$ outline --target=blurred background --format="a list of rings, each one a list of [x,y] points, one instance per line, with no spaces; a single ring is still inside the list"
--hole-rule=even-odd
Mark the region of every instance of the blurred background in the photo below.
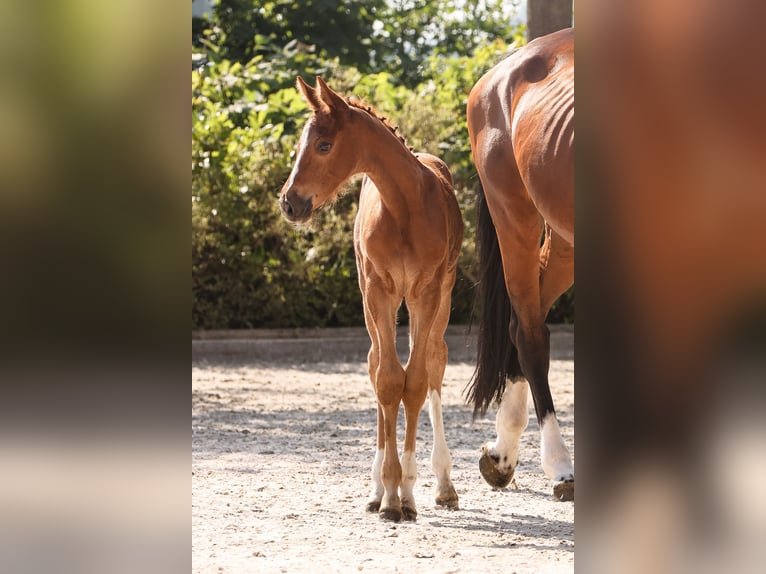
[[[761,572],[765,563],[766,507],[760,503],[761,479],[766,471],[766,286],[766,113],[766,74],[766,54],[760,38],[766,4],[754,0],[617,3],[595,0],[577,2],[577,97],[576,224],[579,240],[576,261],[578,336],[575,351],[578,443],[577,568],[583,572]]]
[[[5,57],[0,76],[0,423],[0,540],[0,572],[164,572],[188,570],[189,481],[188,296],[189,5],[185,2],[73,0],[68,2],[0,3],[0,47]]]

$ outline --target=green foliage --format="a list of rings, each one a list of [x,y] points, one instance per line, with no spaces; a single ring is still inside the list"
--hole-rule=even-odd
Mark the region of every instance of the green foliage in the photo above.
[[[317,211],[310,227],[292,226],[281,217],[276,199],[291,169],[299,132],[309,115],[294,85],[299,74],[312,83],[319,74],[338,92],[363,98],[398,125],[412,147],[441,156],[451,168],[466,227],[453,303],[452,322],[468,322],[472,314],[476,271],[474,202],[478,179],[472,162],[465,119],[466,98],[476,80],[505,54],[509,44],[501,39],[485,42],[467,55],[435,49],[419,63],[419,81],[410,88],[399,74],[387,69],[372,73],[359,68],[293,38],[284,48],[275,47],[267,37],[255,37],[251,59],[244,61],[233,60],[222,28],[208,28],[199,48],[193,50],[192,95],[192,238],[193,328],[225,328],[363,325],[363,319],[352,241],[353,220],[356,213],[358,182],[349,184],[347,192],[332,207]],[[565,298],[551,313],[561,320],[570,320],[572,312]],[[262,8],[292,6],[291,2],[261,3]],[[424,7],[438,6],[445,2],[415,2]],[[312,9],[334,3],[308,2]]]
[[[199,19],[193,19],[193,41],[200,45],[212,35],[223,57],[244,63],[273,45],[282,46],[292,42],[302,46],[314,46],[323,58],[338,59],[346,66],[352,66],[364,73],[387,71],[394,74],[395,83],[414,87],[428,76],[422,64],[432,55],[469,55],[495,38],[502,38],[509,42],[524,36],[524,28],[510,24],[518,1],[498,0],[481,0],[474,2],[458,0],[220,0],[214,7],[212,21],[208,24]]]
[[[515,9],[515,2],[510,3],[506,0],[480,0],[476,2],[468,2],[452,0],[389,0],[385,17],[376,29],[373,46],[372,60],[376,67],[397,72],[398,81],[412,87],[429,77],[429,72],[422,64],[433,55],[442,56],[470,55],[495,38],[501,38],[509,42],[518,38],[523,40],[523,29],[512,26],[510,9]]]
[[[374,24],[378,13],[386,4],[385,0],[272,0],[265,1],[243,0],[219,0],[214,9],[214,27],[221,40],[222,54],[230,60],[245,62],[270,45],[284,46],[290,42],[319,46],[326,57],[333,58],[340,57],[346,64],[365,67],[369,65],[369,53]]]
[[[321,326],[356,324],[361,321],[360,298],[355,279],[352,228],[355,201],[352,195],[320,214],[312,230],[295,229],[284,221],[278,210],[277,195],[291,168],[291,153],[296,147],[298,130],[306,118],[306,106],[293,85],[298,69],[319,65],[310,53],[286,50],[268,59],[258,56],[245,65],[224,60],[210,61],[192,73],[192,237],[193,327],[198,328],[232,327]]]

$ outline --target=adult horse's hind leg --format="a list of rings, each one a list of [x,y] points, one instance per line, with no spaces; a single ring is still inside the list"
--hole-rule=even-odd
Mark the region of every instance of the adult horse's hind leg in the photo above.
[[[496,228],[505,232],[497,236],[502,256],[505,282],[513,311],[509,331],[511,340],[518,350],[518,357],[522,372],[529,383],[541,432],[541,446],[544,472],[554,481],[554,496],[563,500],[573,497],[573,472],[568,453],[561,439],[548,381],[550,354],[549,331],[544,321],[547,310],[542,308],[543,288],[547,290],[560,286],[558,281],[545,282],[540,273],[541,253],[539,242],[543,229],[543,222],[525,188],[521,185],[515,172],[509,180],[518,184],[513,186],[492,186],[494,177],[486,178],[485,191],[488,206]],[[504,410],[505,416],[516,416],[516,425],[498,423],[499,438],[505,428],[517,433],[522,405],[515,405]],[[566,261],[551,247],[548,264],[552,278],[559,275],[557,271]],[[507,448],[504,456],[512,455],[512,450]],[[512,432],[505,431],[508,437],[513,438]]]
[[[544,322],[544,316],[540,306],[539,284],[537,264],[535,260],[535,275],[533,279],[521,274],[505,274],[512,305],[516,311],[517,322],[511,324],[511,337],[518,349],[521,368],[530,384],[541,435],[542,462],[544,471],[554,482],[554,496],[563,500],[571,499],[573,495],[573,470],[568,453],[561,438],[548,381],[550,354],[549,331]]]
[[[570,454],[563,440],[555,414],[551,411],[541,425],[541,455],[542,465],[546,475],[554,481],[554,496],[561,500],[574,500],[574,471]],[[547,263],[541,271],[540,284],[541,310],[544,318],[557,298],[572,285],[574,278],[574,248],[557,234],[553,232],[546,241],[548,252]]]
[[[503,130],[487,130],[495,137],[479,137],[471,144],[484,191],[484,196],[494,229],[502,232],[497,234],[498,248],[502,256],[503,282],[507,293],[517,293],[511,299],[510,322],[507,326],[511,344],[517,344],[517,305],[525,304],[522,312],[526,313],[531,301],[535,303],[530,307],[539,314],[539,295],[540,239],[543,228],[543,222],[534,204],[529,197],[514,161],[506,157],[507,150],[495,142],[502,142]],[[511,482],[518,462],[520,437],[528,424],[528,396],[529,386],[525,380],[519,379],[507,384],[496,417],[497,440],[483,444],[479,464],[480,472],[489,485],[495,488],[504,488]],[[481,125],[485,118],[473,119],[469,113],[469,129],[474,123]],[[526,376],[528,371],[521,369]],[[509,275],[510,267],[514,272]]]
[[[514,310],[509,328],[511,339],[518,348],[521,367],[530,384],[523,380],[514,382],[507,386],[499,407],[496,419],[497,440],[483,445],[480,463],[480,470],[487,483],[496,488],[504,488],[512,479],[518,462],[519,440],[528,423],[527,390],[532,390],[541,433],[541,462],[546,475],[554,482],[553,491],[554,497],[560,500],[572,500],[574,496],[574,474],[570,455],[561,435],[548,383],[549,355],[549,332],[543,321],[552,304],[572,284],[574,267],[573,248],[554,232],[541,250],[535,241],[527,240],[525,250],[516,242],[506,239],[499,244],[507,266],[513,269],[512,273],[505,272],[505,279]],[[518,240],[518,236],[511,235],[511,239]],[[502,225],[517,225],[509,222]],[[537,237],[533,232],[529,237]]]
[[[528,423],[528,382],[521,379],[508,385],[501,401],[496,418],[497,440],[483,445],[479,468],[486,481],[495,488],[502,488],[508,485],[512,479],[518,462],[519,440]],[[572,285],[574,274],[574,249],[553,231],[547,238],[540,252],[540,292],[542,317],[546,316],[555,300]],[[571,459],[558,429],[558,425],[554,418],[554,424],[546,425],[547,431],[541,437],[541,459],[543,468],[547,475],[554,480],[554,497],[564,500],[571,500],[574,494],[573,472]]]
[[[518,459],[520,437],[527,426],[529,418],[528,407],[528,383],[524,380],[519,380],[507,385],[499,406],[496,418],[497,440],[482,445],[482,455],[479,462],[480,472],[490,486],[494,488],[505,488],[513,478]]]

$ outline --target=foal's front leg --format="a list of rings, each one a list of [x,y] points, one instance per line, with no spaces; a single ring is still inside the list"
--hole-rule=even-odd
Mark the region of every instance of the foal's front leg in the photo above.
[[[404,385],[404,371],[395,354],[393,358],[381,352],[381,360],[378,368],[373,375],[373,383],[378,399],[378,448],[373,465],[373,494],[366,508],[370,511],[378,511],[381,518],[398,522],[402,517],[402,505],[399,495],[399,487],[402,481],[402,467],[399,460],[397,446],[396,431],[398,412]]]
[[[406,418],[404,447],[401,459],[402,473],[400,492],[402,510],[405,520],[415,521],[418,513],[413,490],[417,479],[417,465],[415,453],[417,426],[420,412],[425,401],[425,391],[421,394],[419,390],[413,393],[406,389],[404,399],[404,405]],[[407,377],[409,386],[410,370],[407,368]]]
[[[399,486],[402,482],[403,470],[398,457],[396,438],[396,427],[399,405],[399,401],[384,407],[379,398],[377,413],[377,447],[371,470],[372,489],[366,507],[367,512],[379,512],[381,518],[398,522],[402,517],[402,502],[399,496]],[[376,390],[376,394],[380,384],[376,381],[372,383]],[[406,512],[404,516],[409,519]]]
[[[398,455],[396,439],[396,423],[405,383],[404,370],[399,361],[395,346],[395,321],[398,305],[397,298],[386,290],[380,278],[370,272],[361,283],[365,317],[372,344],[368,357],[370,379],[378,400],[377,423],[377,448],[371,472],[373,486],[367,505],[367,511],[378,512],[382,518],[395,521],[401,520],[402,508],[398,490],[402,480],[402,470]]]
[[[403,502],[398,495],[398,485],[407,480],[410,470],[406,463],[407,457],[403,456],[404,469],[400,465],[396,448],[396,418],[398,414],[398,403],[395,411],[388,417],[393,418],[393,424],[394,432],[392,440],[388,440],[386,434],[386,416],[383,406],[378,402],[377,429],[377,447],[371,470],[372,489],[366,507],[367,512],[379,512],[382,518],[395,521],[400,521],[403,513]],[[392,445],[394,453],[390,453],[386,445]],[[405,509],[404,513],[405,519],[410,519],[409,514]],[[389,464],[384,470],[384,461]]]
[[[400,499],[398,490],[402,482],[402,467],[399,460],[396,441],[396,425],[400,401],[388,402],[382,405],[384,423],[385,445],[384,454],[381,471],[381,477],[384,488],[384,492],[379,512],[379,516],[383,519],[397,522],[401,520],[403,513],[402,503]]]

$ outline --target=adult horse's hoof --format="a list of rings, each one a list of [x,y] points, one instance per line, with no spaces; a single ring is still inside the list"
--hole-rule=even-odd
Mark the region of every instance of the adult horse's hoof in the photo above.
[[[453,486],[451,484],[449,488],[445,493],[437,495],[435,499],[436,504],[441,507],[447,508],[453,510],[459,510],[459,503],[458,496]]]
[[[393,508],[387,508],[379,510],[379,515],[380,519],[390,521],[396,522],[400,522],[402,518],[402,513],[401,509]]]
[[[564,480],[555,482],[553,488],[553,494],[555,499],[559,501],[574,501],[574,491],[575,487],[574,478]]]
[[[485,444],[482,448],[482,454],[479,461],[479,468],[482,475],[486,482],[492,487],[496,489],[501,489],[508,486],[513,478],[514,474],[514,466],[507,470],[500,467],[498,458],[489,454],[488,449]]]

